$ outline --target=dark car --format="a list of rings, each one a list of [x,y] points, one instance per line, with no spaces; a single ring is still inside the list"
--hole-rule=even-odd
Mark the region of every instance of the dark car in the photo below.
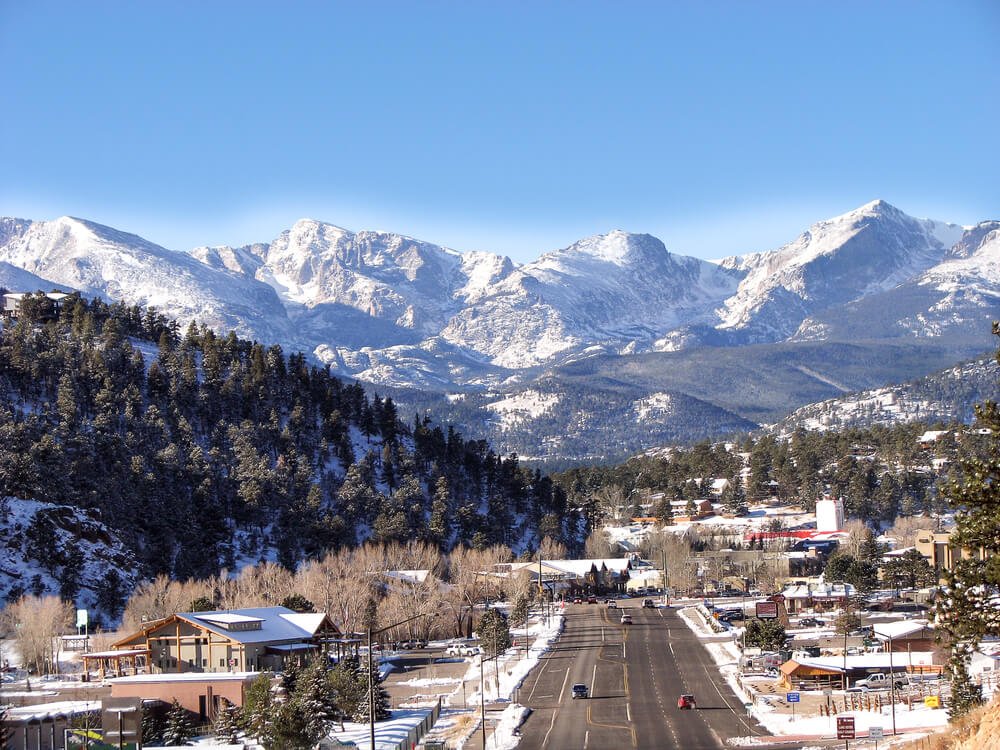
[[[683,694],[678,697],[677,705],[678,709],[696,709],[696,702],[694,694]]]
[[[799,625],[802,627],[820,627],[825,625],[825,621],[815,618],[811,617],[807,617],[799,620]]]
[[[592,595],[587,597],[587,603],[590,604],[597,604],[598,602],[597,597]]]
[[[587,685],[581,683],[577,683],[572,686],[572,699],[583,698],[589,698],[589,691]]]
[[[642,604],[642,608],[655,608],[655,604],[651,598],[645,598]]]

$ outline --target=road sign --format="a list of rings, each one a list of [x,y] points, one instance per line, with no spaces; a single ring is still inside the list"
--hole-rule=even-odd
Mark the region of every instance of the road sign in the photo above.
[[[800,692],[787,692],[786,695],[786,702],[791,703],[795,703],[800,702]]]
[[[883,728],[880,726],[870,726],[869,729],[869,739],[883,739],[884,735],[883,732]]]
[[[837,739],[855,739],[855,718],[853,717],[837,717]]]
[[[778,617],[778,606],[776,602],[770,601],[759,601],[755,603],[755,609],[756,617],[760,619],[773,619]]]

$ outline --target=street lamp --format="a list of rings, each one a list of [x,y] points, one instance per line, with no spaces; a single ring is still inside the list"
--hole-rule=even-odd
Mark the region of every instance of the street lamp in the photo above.
[[[484,663],[487,661],[496,660],[504,652],[500,652],[489,657],[485,657],[484,654],[480,653],[480,678],[481,719],[482,731],[482,744],[483,750],[486,750],[486,744],[487,740],[485,714],[485,694]]]
[[[435,616],[438,612],[430,612],[416,615],[375,630],[368,623],[367,630],[367,643],[368,651],[367,656],[368,678],[369,726],[370,746],[371,750],[375,750],[375,722],[374,689],[372,654],[372,636],[376,635],[421,618],[429,616]]]

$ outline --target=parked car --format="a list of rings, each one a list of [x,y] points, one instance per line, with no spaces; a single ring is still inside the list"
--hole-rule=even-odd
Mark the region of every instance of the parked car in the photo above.
[[[480,653],[480,646],[469,644],[452,644],[447,647],[445,651],[447,655],[456,656],[473,656]]]
[[[889,689],[891,684],[897,689],[901,689],[909,685],[908,677],[904,674],[895,674],[891,680],[890,676],[884,673],[874,673],[863,679],[859,680],[854,683],[854,687],[866,688],[869,690],[885,690]]]
[[[426,640],[420,639],[410,639],[399,644],[402,649],[410,650],[415,649],[422,649],[427,647],[428,643]]]
[[[574,597],[572,601],[572,603],[577,604],[581,604],[584,602],[583,601],[582,597]]]
[[[581,683],[577,683],[572,686],[572,699],[583,698],[589,698],[589,691],[587,685]]]
[[[652,599],[648,598],[645,598],[642,604],[643,609],[644,608],[655,608],[655,605]]]
[[[696,702],[694,694],[683,694],[678,697],[677,705],[678,709],[696,709]]]
[[[625,613],[621,617],[620,624],[632,624],[633,622],[632,615]]]
[[[802,627],[821,627],[825,625],[825,621],[816,618],[810,617],[806,617],[800,619],[798,624]]]

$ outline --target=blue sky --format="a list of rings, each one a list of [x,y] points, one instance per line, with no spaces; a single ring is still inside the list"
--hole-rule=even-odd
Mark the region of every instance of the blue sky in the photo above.
[[[882,197],[908,213],[964,223],[1000,217],[1000,2],[716,2],[710,3],[472,2],[254,3],[0,1],[0,214],[47,220],[69,213],[133,232],[172,249],[268,240],[307,215],[348,228],[396,231],[462,250],[492,250],[525,261],[585,236],[618,228],[655,234],[674,252],[709,258],[777,247],[817,221]]]

